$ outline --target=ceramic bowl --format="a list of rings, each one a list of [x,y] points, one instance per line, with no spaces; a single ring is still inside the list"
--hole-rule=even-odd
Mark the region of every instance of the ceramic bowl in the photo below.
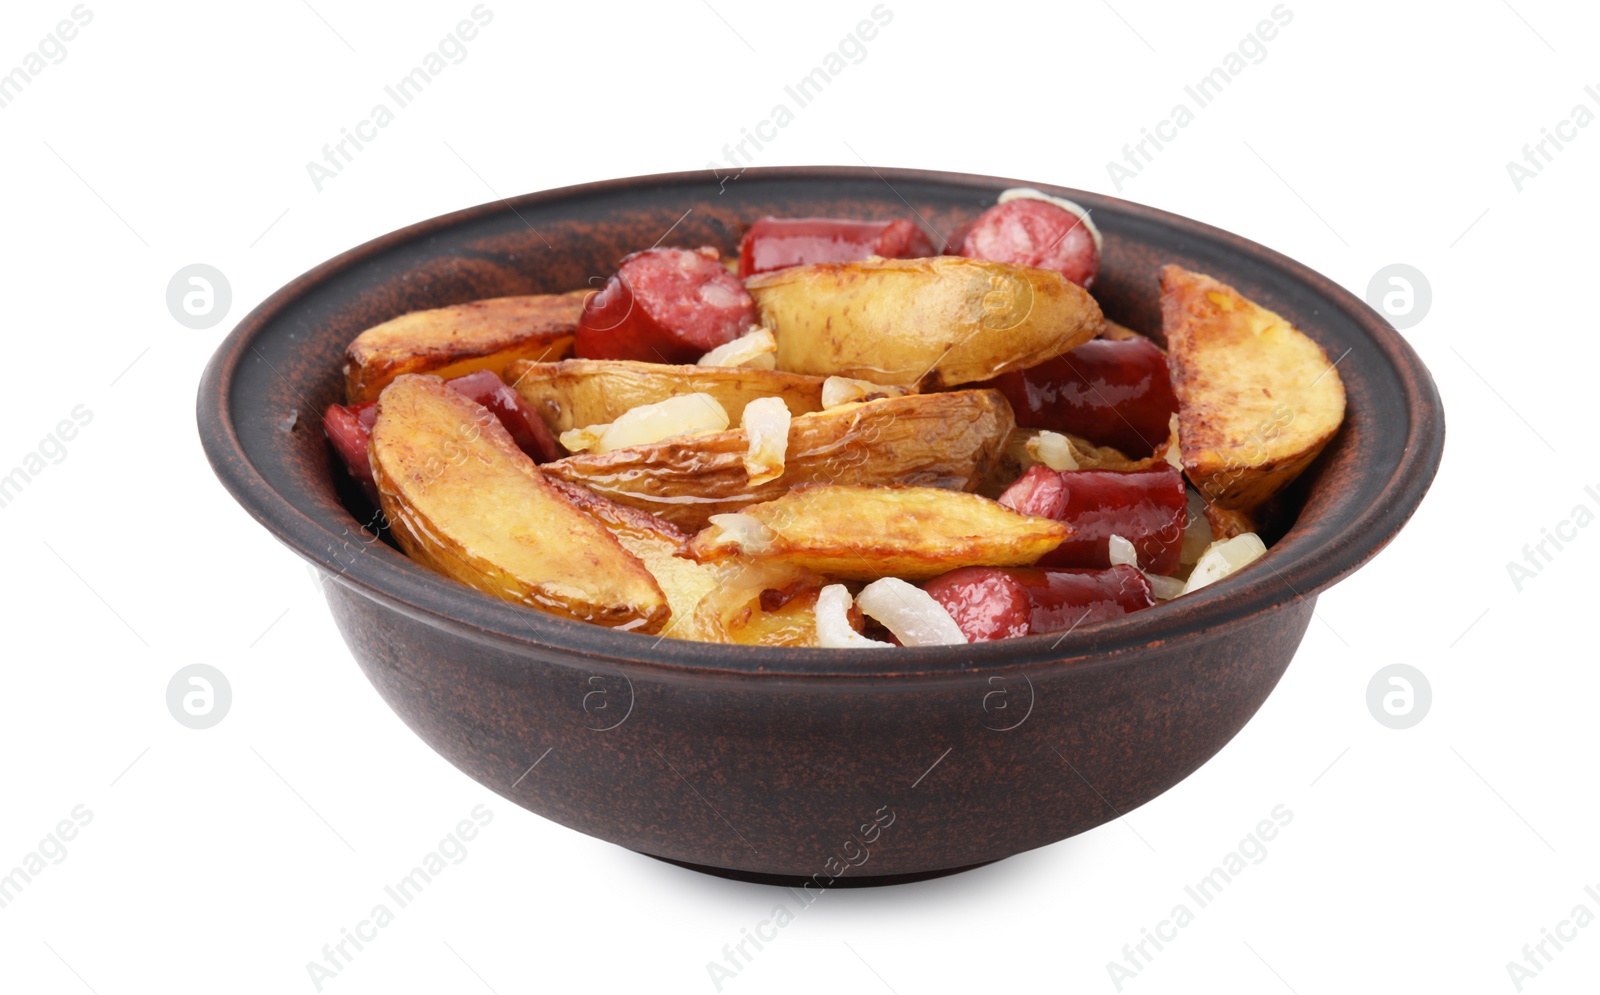
[[[1418,356],[1378,314],[1332,281],[1262,246],[1189,219],[1087,192],[998,178],[907,170],[814,167],[751,169],[735,178],[699,172],[621,179],[520,196],[417,223],[321,263],[265,300],[222,342],[199,387],[198,420],[205,451],[223,484],[259,523],[326,575],[325,596],[351,652],[383,699],[430,746],[485,787],[557,823],[646,854],[726,876],[824,886],[889,883],[969,868],[1070,837],[1141,806],[1192,773],[1228,742],[1260,707],[1296,653],[1319,594],[1389,543],[1419,504],[1439,465],[1444,429],[1439,394]],[[616,631],[560,619],[494,599],[428,571],[364,529],[370,511],[342,481],[320,429],[320,410],[341,397],[341,350],[360,330],[406,312],[488,297],[597,287],[624,254],[656,244],[734,249],[746,225],[765,214],[911,219],[941,237],[1015,185],[1033,185],[1089,207],[1104,236],[1103,267],[1093,290],[1109,317],[1144,333],[1159,333],[1157,268],[1168,261],[1212,275],[1290,319],[1335,357],[1348,394],[1348,418],[1336,439],[1290,493],[1292,522],[1260,562],[1194,596],[1068,633],[957,647],[856,651],[706,645]]]

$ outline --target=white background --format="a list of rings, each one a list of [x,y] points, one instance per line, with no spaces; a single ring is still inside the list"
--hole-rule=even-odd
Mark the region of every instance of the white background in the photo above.
[[[0,914],[0,990],[22,992],[312,992],[306,966],[479,803],[495,816],[468,851],[323,990],[338,992],[714,992],[705,964],[766,916],[783,893],[683,872],[523,813],[447,766],[390,714],[347,655],[307,569],[228,499],[200,455],[192,406],[202,366],[230,326],[273,289],[332,254],[408,223],[489,199],[601,178],[702,167],[759,120],[872,9],[869,0],[663,2],[637,7],[489,3],[495,18],[444,73],[319,194],[305,170],[474,6],[349,0],[124,5],[90,0],[94,21],[0,115],[7,383],[0,427],[0,473],[20,463],[77,404],[94,419],[0,515],[5,554],[4,689],[0,694],[0,872],[23,858],[78,804],[94,819]],[[956,877],[906,887],[831,893],[785,928],[725,992],[1116,991],[1107,969],[1278,804],[1294,819],[1253,864],[1122,989],[1128,992],[1515,992],[1506,964],[1582,904],[1600,915],[1595,786],[1594,572],[1600,529],[1587,528],[1518,592],[1506,567],[1583,504],[1600,511],[1594,450],[1596,326],[1582,299],[1593,285],[1600,127],[1588,127],[1518,192],[1505,167],[1600,85],[1593,11],[1551,0],[1471,0],[1459,5],[1290,1],[1292,23],[1119,194],[1233,230],[1304,261],[1361,295],[1379,267],[1404,261],[1432,282],[1432,310],[1405,333],[1435,373],[1449,413],[1449,445],[1434,489],[1407,530],[1368,567],[1326,594],[1293,666],[1258,716],[1214,761],[1152,804],[1080,837]],[[1269,13],[1269,0],[1160,5],[1146,0],[927,7],[891,0],[893,23],[758,156],[759,165],[868,162],[1014,176],[1115,193],[1107,168]],[[1366,686],[1379,667],[1403,661],[1422,669],[1434,690],[1431,713],[1411,730],[1385,729],[1367,712]],[[195,261],[219,267],[234,290],[227,321],[201,332],[176,323],[163,300],[169,277]],[[235,695],[224,722],[202,732],[175,723],[163,699],[170,676],[192,662],[220,667]],[[13,0],[0,9],[0,71],[20,63],[73,4]],[[1523,991],[1592,992],[1600,970],[1600,925],[1587,926]]]

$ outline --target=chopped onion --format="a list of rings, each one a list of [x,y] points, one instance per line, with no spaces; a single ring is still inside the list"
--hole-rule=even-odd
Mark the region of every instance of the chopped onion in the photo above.
[[[714,540],[718,547],[731,547],[742,553],[753,555],[765,551],[778,537],[765,523],[751,515],[740,513],[726,513],[709,516],[708,523],[722,531]]]
[[[831,376],[825,379],[822,389],[822,406],[824,410],[830,410],[845,404],[872,399],[904,396],[909,392],[906,387],[881,385],[869,381],[837,376]]]
[[[1185,587],[1185,582],[1176,578],[1146,573],[1145,576],[1151,587],[1154,597],[1160,601],[1166,601],[1175,598],[1184,593]]]
[[[1170,600],[1184,593],[1185,582],[1176,578],[1154,574],[1140,569],[1134,544],[1120,535],[1112,534],[1108,540],[1108,547],[1109,560],[1112,566],[1124,565],[1139,569],[1150,585],[1154,597],[1158,600]]]
[[[784,470],[791,414],[785,402],[779,397],[761,397],[747,403],[742,414],[741,426],[748,436],[748,450],[743,460],[751,485],[766,483],[781,476]]]
[[[1078,216],[1093,238],[1097,251],[1103,252],[1103,238],[1096,225],[1092,222],[1089,211],[1072,201],[1048,195],[1034,188],[1012,188],[1000,193],[997,202],[1002,204],[1015,199],[1038,199],[1052,203]]]
[[[1073,452],[1072,445],[1065,435],[1044,429],[1026,440],[1024,447],[1027,455],[1036,462],[1058,471],[1077,471],[1080,467]]]
[[[852,600],[848,591],[842,584],[830,584],[821,589],[815,607],[817,641],[824,648],[886,647],[890,644],[868,638],[855,631],[849,622],[848,613]]]
[[[1179,556],[1180,565],[1191,565],[1196,563],[1213,540],[1213,535],[1209,520],[1206,515],[1206,501],[1195,491],[1189,490],[1187,501],[1187,521]]]
[[[1184,470],[1179,435],[1179,415],[1175,412],[1171,417],[1169,423],[1170,428],[1168,445],[1165,457],[1169,464],[1180,471]]]
[[[1125,565],[1139,567],[1136,550],[1132,542],[1117,534],[1113,534],[1108,538],[1109,559],[1112,566]]]
[[[745,335],[710,350],[697,361],[699,366],[730,367],[743,367],[774,370],[777,345],[773,332],[765,327],[756,326]]]
[[[710,566],[717,585],[703,597],[694,614],[714,618],[725,624],[756,601],[765,590],[785,588],[793,584],[809,580],[811,576],[786,561],[778,560],[757,561],[740,557],[735,557]]]
[[[1212,543],[1201,556],[1186,584],[1183,593],[1188,594],[1221,580],[1265,554],[1266,546],[1254,532],[1248,532],[1230,539]]]
[[[610,428],[610,422],[591,426],[585,428],[569,430],[561,433],[558,438],[561,445],[571,453],[576,453],[590,450],[598,444],[605,431]]]
[[[725,430],[729,424],[727,412],[715,398],[706,393],[690,393],[630,409],[611,423],[591,426],[562,433],[559,440],[571,453],[590,449],[598,454],[622,448],[653,443],[677,436]]]
[[[866,586],[856,598],[856,603],[863,613],[883,624],[906,646],[949,645],[968,643],[967,637],[943,606],[927,592],[903,580],[890,577],[874,581]]]

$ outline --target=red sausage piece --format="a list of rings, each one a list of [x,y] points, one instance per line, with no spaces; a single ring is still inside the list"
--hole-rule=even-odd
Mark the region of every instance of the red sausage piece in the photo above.
[[[1156,602],[1148,581],[1142,573],[1130,566],[1119,565],[1108,569],[1080,569],[1014,570],[1013,575],[1026,589],[1031,599],[1030,634],[1065,631],[1085,624],[1117,617],[1153,606]]]
[[[1110,446],[1138,460],[1151,454],[1169,439],[1170,419],[1178,408],[1164,353],[1146,339],[1111,340],[1095,339],[1028,369],[1006,373],[986,384],[1002,391],[1012,406],[1020,426],[1071,433],[1099,445]]]
[[[353,409],[339,404],[332,404],[326,410],[323,417],[324,431],[330,443],[351,477],[360,485],[375,507],[378,503],[377,490],[368,455],[368,443],[372,421],[363,422],[362,417],[375,418],[375,402],[368,402]]]
[[[755,303],[740,281],[722,265],[717,250],[707,247],[698,249],[658,248],[628,255],[602,289],[587,300],[576,329],[574,353],[578,358],[634,360],[669,364],[693,364],[706,352],[744,334],[756,321]]]
[[[551,432],[542,419],[525,403],[517,392],[507,385],[494,372],[485,370],[449,380],[448,385],[493,412],[519,447],[538,464],[560,459],[563,454]]]
[[[998,498],[1000,504],[1019,513],[1048,517],[1071,525],[1074,533],[1037,563],[1043,567],[1109,567],[1109,536],[1116,534],[1133,543],[1141,569],[1168,576],[1176,569],[1187,519],[1187,500],[1181,471],[1169,466],[1129,472],[1096,470],[1058,471],[1035,464]]]
[[[739,277],[804,264],[856,261],[875,255],[887,258],[917,258],[934,255],[932,243],[915,224],[903,219],[884,222],[823,218],[786,218],[764,217],[750,227],[740,246]]]
[[[944,607],[971,643],[1028,635],[1032,606],[1027,590],[1006,570],[988,567],[970,567],[956,570],[926,582],[922,588]]]
[[[1098,271],[1100,252],[1086,223],[1076,214],[1051,202],[1032,198],[1018,198],[990,208],[975,220],[960,245],[960,255],[1056,271],[1086,289],[1090,287]]]
[[[924,583],[923,589],[943,605],[972,643],[1070,629],[1080,625],[1115,617],[1155,605],[1155,600],[1146,577],[1132,567],[1120,566],[1107,569],[1008,569],[984,567],[962,568]]]

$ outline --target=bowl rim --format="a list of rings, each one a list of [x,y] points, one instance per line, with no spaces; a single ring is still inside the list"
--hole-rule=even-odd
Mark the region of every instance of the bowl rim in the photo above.
[[[251,347],[281,313],[311,291],[379,255],[450,228],[579,196],[592,197],[642,188],[704,185],[709,169],[600,180],[496,200],[419,221],[355,246],[309,269],[264,299],[220,343],[203,373],[197,396],[197,421],[203,448],[218,479],[247,512],[283,542],[338,583],[416,619],[522,655],[576,654],[588,665],[667,676],[723,675],[768,679],[797,678],[886,679],[1001,673],[1065,665],[1088,669],[1114,665],[1140,649],[1153,648],[1191,634],[1237,623],[1288,603],[1310,599],[1372,559],[1411,517],[1437,474],[1445,436],[1442,401],[1428,369],[1406,340],[1364,301],[1298,261],[1233,233],[1163,210],[1084,190],[985,175],[916,169],[851,166],[750,167],[743,174],[783,181],[881,181],[895,194],[894,180],[971,188],[980,194],[1019,185],[1099,206],[1241,254],[1309,288],[1337,307],[1373,343],[1405,388],[1403,402],[1408,421],[1404,449],[1393,465],[1365,468],[1364,482],[1389,474],[1376,489],[1350,488],[1332,507],[1363,504],[1349,524],[1325,536],[1297,521],[1253,568],[1231,576],[1192,596],[1075,630],[952,647],[902,647],[894,651],[720,645],[644,635],[551,616],[486,595],[434,572],[381,543],[345,564],[328,555],[343,546],[349,523],[324,521],[284,496],[250,460],[229,415],[231,388]]]

